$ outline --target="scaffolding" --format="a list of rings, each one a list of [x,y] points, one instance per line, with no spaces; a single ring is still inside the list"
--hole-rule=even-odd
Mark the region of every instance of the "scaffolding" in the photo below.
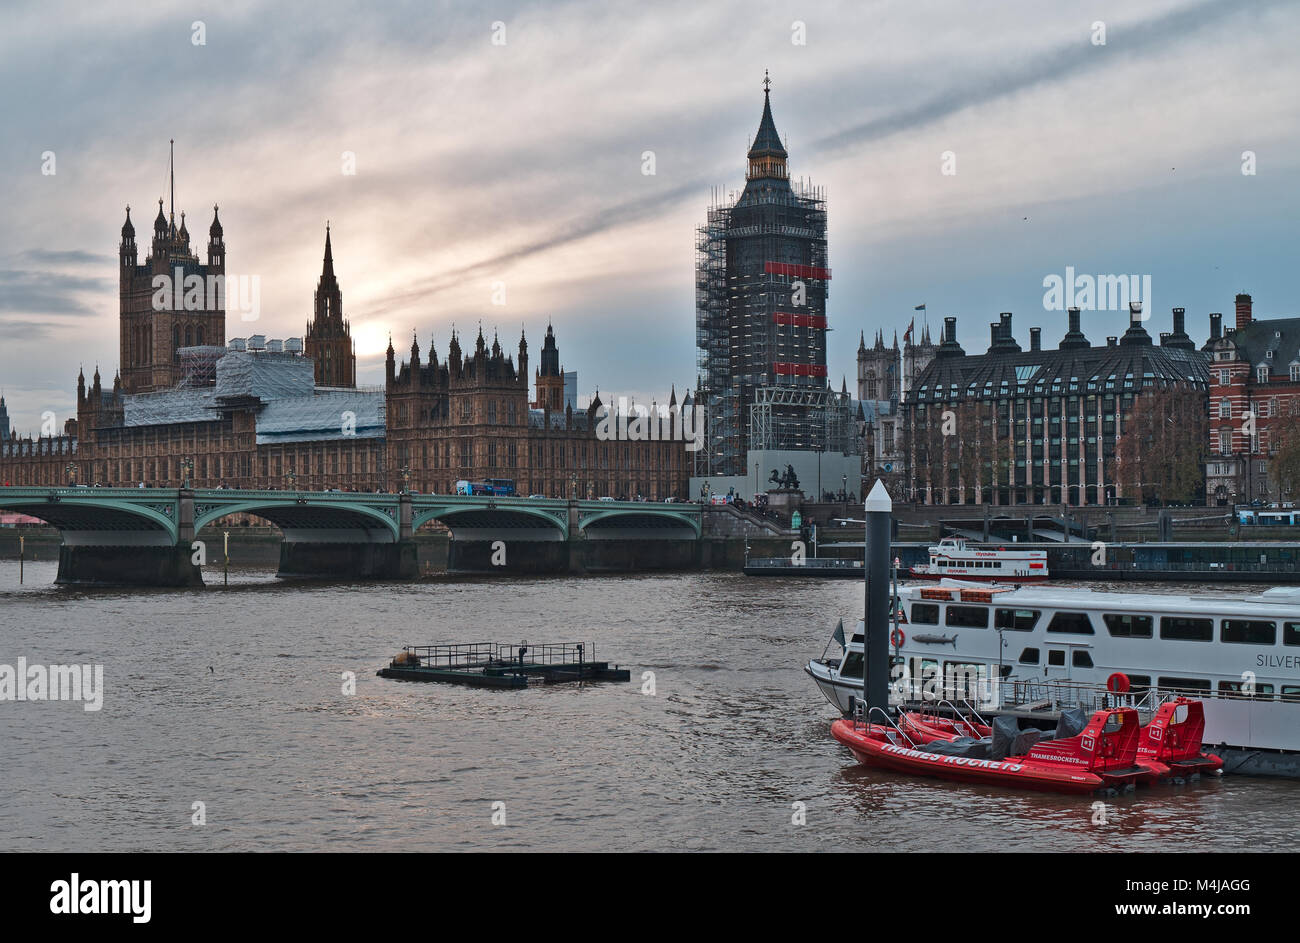
[[[828,265],[826,235],[827,217],[824,190],[806,183],[751,181],[744,191],[712,200],[704,225],[697,230],[696,304],[697,308],[697,403],[705,408],[706,446],[695,453],[695,476],[747,474],[746,452],[758,442],[809,443],[789,447],[825,450],[828,444],[845,441],[842,431],[847,428],[847,409],[829,408],[826,362],[826,301],[831,273]],[[778,391],[798,391],[823,395],[787,396]],[[795,283],[802,284],[802,298],[794,298]]]
[[[749,427],[750,448],[756,450],[790,450],[853,453],[850,432],[851,403],[849,394],[826,389],[764,386],[758,389],[751,407]]]

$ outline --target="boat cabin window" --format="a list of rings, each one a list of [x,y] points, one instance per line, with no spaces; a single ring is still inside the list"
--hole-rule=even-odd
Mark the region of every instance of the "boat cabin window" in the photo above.
[[[1018,660],[1020,664],[1034,665],[1038,665],[1040,654],[1038,648],[1029,647],[1024,649],[1021,653]]]
[[[1218,686],[1218,693],[1225,696],[1243,698],[1252,698],[1272,701],[1275,690],[1273,684],[1261,683],[1254,683],[1252,691],[1244,682],[1236,681],[1219,681]]]
[[[1292,685],[1284,685],[1281,689],[1281,699],[1285,701],[1300,701],[1300,686]]]
[[[1046,632],[1053,633],[1091,635],[1095,633],[1087,612],[1066,612],[1062,611],[1055,614],[1048,626]]]
[[[1129,692],[1132,694],[1141,694],[1150,688],[1152,680],[1150,676],[1135,675],[1129,674],[1130,687]]]
[[[1283,644],[1291,646],[1300,646],[1300,622],[1285,622],[1283,629]]]
[[[1048,651],[1048,666],[1064,667],[1065,663],[1065,651],[1057,649]]]
[[[981,681],[987,683],[990,678],[989,666],[980,663],[944,661],[944,694],[951,699],[979,700],[981,696]]]
[[[1213,620],[1187,617],[1171,617],[1167,616],[1161,618],[1161,639],[1179,640],[1212,641],[1213,635]]]
[[[1108,613],[1102,616],[1111,637],[1146,638],[1153,638],[1153,620],[1151,616],[1127,614],[1116,614]]]
[[[1093,662],[1089,653],[1081,650],[1075,650],[1072,654],[1072,663],[1074,667],[1093,668]]]
[[[939,606],[936,604],[931,604],[913,603],[911,610],[911,616],[910,620],[912,624],[935,625],[939,625]]]
[[[1040,610],[1033,610],[1000,608],[995,611],[995,627],[1001,629],[1008,629],[1018,631],[1033,631],[1040,615]]]
[[[863,671],[863,653],[855,651],[847,653],[839,669],[841,677],[858,678],[862,677]]]
[[[1276,641],[1276,624],[1272,621],[1232,619],[1224,619],[1221,624],[1221,641],[1225,642],[1264,645],[1274,645]]]
[[[1160,676],[1158,680],[1159,687],[1166,690],[1173,691],[1208,692],[1212,689],[1209,681],[1200,679]]]
[[[988,608],[983,606],[973,606],[947,605],[946,610],[946,626],[988,628]]]

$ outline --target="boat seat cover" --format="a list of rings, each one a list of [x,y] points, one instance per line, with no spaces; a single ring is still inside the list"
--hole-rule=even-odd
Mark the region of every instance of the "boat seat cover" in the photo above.
[[[1061,711],[1055,734],[1055,739],[1066,739],[1077,736],[1082,733],[1088,723],[1090,716],[1084,708],[1078,706]]]
[[[1016,718],[1004,715],[993,718],[992,728],[990,754],[989,758],[996,761],[1001,761],[1009,755],[1014,755],[1012,751],[1014,742],[1020,731]]]
[[[1018,733],[1012,743],[1010,755],[1017,756],[1024,756],[1038,742],[1043,739],[1043,731],[1033,728],[1028,728]]]
[[[978,740],[970,738],[959,738],[952,741],[934,741],[919,747],[922,751],[945,756],[957,756],[975,759],[989,759],[990,737]]]

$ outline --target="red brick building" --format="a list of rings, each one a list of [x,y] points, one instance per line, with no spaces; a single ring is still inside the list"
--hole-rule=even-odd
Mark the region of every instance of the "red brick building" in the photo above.
[[[513,479],[520,494],[541,494],[551,497],[643,497],[653,500],[686,496],[689,454],[682,441],[603,441],[596,436],[602,404],[598,394],[587,410],[557,409],[563,389],[553,331],[548,330],[542,368],[537,375],[536,401],[544,407],[531,409],[528,394],[528,355],[526,338],[520,337],[517,360],[505,353],[495,337],[490,350],[480,329],[473,352],[463,355],[457,335],[451,336],[446,363],[431,348],[427,361],[421,362],[419,343],[413,340],[409,361],[397,365],[391,342],[388,351],[386,386],[388,463],[391,477],[421,492],[453,493],[458,480]],[[668,408],[677,406],[674,394]]]
[[[1210,458],[1207,464],[1207,503],[1214,504],[1291,501],[1298,496],[1281,494],[1270,470],[1270,459],[1278,448],[1283,428],[1300,408],[1300,318],[1255,319],[1251,295],[1237,294],[1234,326],[1223,328],[1221,314],[1211,314],[1211,337],[1203,349],[1210,354],[1209,375]]]

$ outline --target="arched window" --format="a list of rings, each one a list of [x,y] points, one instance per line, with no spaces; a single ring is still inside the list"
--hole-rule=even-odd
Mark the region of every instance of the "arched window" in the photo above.
[[[185,346],[187,347],[192,346],[192,328],[187,325],[185,329]]]
[[[204,330],[202,326],[196,327],[196,344],[200,346],[204,346]]]
[[[175,348],[179,348],[181,345],[181,333],[179,325],[174,325],[173,332],[173,344]]]

